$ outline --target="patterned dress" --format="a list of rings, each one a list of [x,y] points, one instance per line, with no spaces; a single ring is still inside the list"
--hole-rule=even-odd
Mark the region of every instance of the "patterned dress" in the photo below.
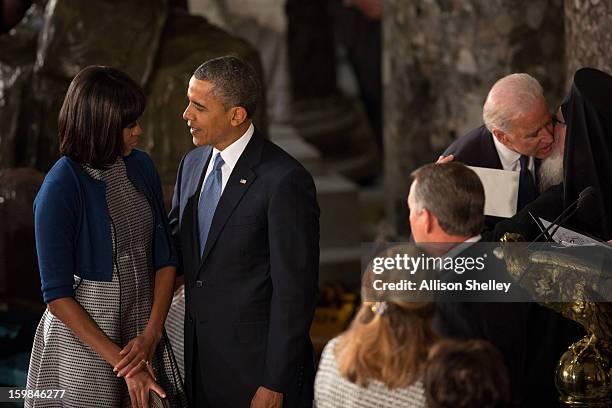
[[[404,388],[389,389],[382,382],[375,380],[370,381],[368,387],[363,387],[348,380],[341,375],[337,367],[334,349],[338,338],[334,338],[324,348],[315,380],[315,408],[394,408],[398,407],[415,408],[425,408],[426,404],[422,382],[418,381]]]
[[[145,195],[138,191],[128,179],[124,161],[120,158],[106,170],[98,170],[82,166],[91,177],[106,182],[106,200],[111,222],[111,234],[113,246],[113,273],[111,282],[93,281],[74,277],[75,299],[85,309],[100,328],[114,343],[122,347],[142,332],[147,324],[153,302],[154,286],[154,275],[152,257],[152,246],[154,219],[153,213]],[[71,330],[46,309],[36,331],[27,382],[28,389],[65,389],[64,398],[55,400],[35,399],[26,400],[25,407],[130,407],[130,401],[125,380],[117,377],[108,363],[76,337]],[[156,371],[157,381],[166,393],[171,407],[185,407],[186,403],[182,380],[165,331],[151,361]]]
[[[185,290],[184,285],[181,285],[179,289],[175,292],[168,314],[165,324],[165,328],[176,359],[179,370],[181,374],[181,378],[185,378],[184,361],[184,332],[185,310]]]

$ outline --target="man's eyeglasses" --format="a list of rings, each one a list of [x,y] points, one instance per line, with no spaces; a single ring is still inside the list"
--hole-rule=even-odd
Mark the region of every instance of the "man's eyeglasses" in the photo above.
[[[553,126],[555,126],[559,125],[566,126],[566,123],[560,120],[555,116],[552,116],[552,120]]]

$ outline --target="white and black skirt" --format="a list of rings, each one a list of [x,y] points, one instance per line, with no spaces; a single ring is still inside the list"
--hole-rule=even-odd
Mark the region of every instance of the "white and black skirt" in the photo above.
[[[75,276],[75,299],[89,314],[102,331],[116,344],[122,347],[141,333],[147,325],[153,300],[155,274],[152,262],[153,214],[146,197],[135,188],[128,178],[123,160],[119,160],[106,170],[98,170],[83,166],[84,170],[92,177],[106,182],[106,197],[111,223],[111,235],[113,243],[113,272],[112,281],[108,282],[85,280]],[[27,380],[27,389],[53,389],[66,390],[63,400],[27,399],[24,407],[130,407],[130,401],[125,380],[117,377],[112,368],[105,360],[78,339],[64,323],[50,313],[48,308],[43,315],[36,332]],[[166,393],[170,407],[183,407],[187,405],[182,381],[174,355],[165,331],[154,355],[152,363],[156,371],[157,381]]]

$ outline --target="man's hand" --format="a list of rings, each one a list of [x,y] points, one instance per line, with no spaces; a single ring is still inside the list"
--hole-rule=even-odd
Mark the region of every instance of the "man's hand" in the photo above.
[[[454,155],[450,154],[451,155],[444,156],[440,156],[437,161],[436,164],[442,164],[450,162],[454,160]]]
[[[282,408],[283,402],[283,394],[268,389],[262,386],[260,386],[251,401],[250,408]]]

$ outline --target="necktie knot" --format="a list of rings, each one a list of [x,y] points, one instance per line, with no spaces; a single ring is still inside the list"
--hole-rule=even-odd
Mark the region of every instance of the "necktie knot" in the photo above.
[[[215,157],[213,168],[214,171],[219,171],[224,164],[224,161],[220,153],[217,153]]]

